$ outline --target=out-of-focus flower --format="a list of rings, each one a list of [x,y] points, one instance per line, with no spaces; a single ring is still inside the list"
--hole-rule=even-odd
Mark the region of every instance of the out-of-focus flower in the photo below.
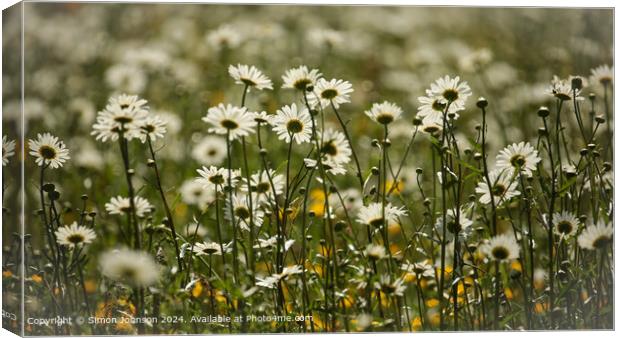
[[[603,85],[609,85],[613,84],[614,76],[614,71],[613,67],[609,67],[608,65],[601,65],[591,70],[591,81],[594,83],[599,83]]]
[[[132,285],[145,287],[153,284],[157,282],[159,278],[161,268],[155,261],[151,255],[145,252],[126,249],[105,251],[99,258],[99,264],[103,275],[113,280],[126,283]]]
[[[578,238],[578,242],[580,247],[587,250],[593,250],[602,249],[606,247],[612,243],[613,232],[613,226],[610,224],[606,224],[603,220],[599,219],[596,225],[587,226]]]
[[[516,259],[519,257],[519,246],[513,235],[501,234],[491,238],[488,243],[483,245],[481,248],[482,252],[489,258],[501,262]]]
[[[226,151],[226,141],[220,137],[211,135],[208,135],[198,142],[198,143],[192,150],[191,154],[193,159],[203,165],[217,165],[221,163],[227,156]]]

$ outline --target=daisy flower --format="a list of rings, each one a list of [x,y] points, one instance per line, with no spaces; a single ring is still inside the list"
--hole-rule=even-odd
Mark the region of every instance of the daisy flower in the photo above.
[[[314,90],[314,94],[309,97],[309,104],[313,107],[319,104],[324,108],[333,103],[334,107],[338,108],[340,104],[346,103],[350,102],[350,95],[353,91],[352,85],[347,81],[335,79],[328,81],[321,77],[317,82]]]
[[[152,142],[159,138],[163,138],[166,131],[166,123],[158,116],[149,116],[140,122],[140,133],[139,138],[142,143],[146,143],[148,137]]]
[[[202,183],[201,183],[196,180],[190,180],[192,179],[186,181],[181,185],[180,189],[181,198],[183,202],[189,205],[194,205],[202,209],[215,200],[214,189],[205,189]]]
[[[454,105],[460,109],[464,108],[467,98],[472,95],[471,89],[466,81],[460,81],[460,77],[451,78],[447,75],[433,82],[429,91],[427,91],[428,96],[438,97],[443,103],[447,104]]]
[[[609,67],[608,65],[601,65],[591,70],[591,81],[594,83],[598,82],[603,85],[608,85],[613,84],[614,75],[614,71],[613,67]]]
[[[111,198],[110,202],[106,203],[105,206],[106,211],[110,214],[115,214],[120,215],[128,213],[131,211],[131,206],[130,199],[126,197],[118,196]],[[139,217],[143,217],[153,209],[153,206],[146,199],[139,196],[134,196],[134,202],[136,215]]]
[[[382,275],[379,282],[375,284],[375,288],[380,290],[384,292],[388,296],[403,296],[406,289],[406,285],[404,283],[404,278],[398,278],[394,280],[388,275]]]
[[[467,231],[474,222],[466,216],[466,211],[461,207],[459,214],[459,224],[456,224],[456,209],[451,209],[447,210],[446,217],[447,230],[448,230],[452,233],[458,232]],[[439,229],[443,226],[443,221],[441,217],[437,219],[437,223]]]
[[[548,95],[551,95],[563,101],[571,100],[573,96],[573,90],[577,100],[583,100],[583,97],[580,96],[581,90],[579,89],[574,89],[570,81],[564,79],[560,79],[559,77],[554,75],[553,80],[552,78],[551,84],[546,91]]]
[[[258,244],[254,245],[253,248],[258,249],[271,248],[275,248],[277,245],[278,241],[278,237],[276,236],[271,236],[273,237],[265,238],[259,238],[258,240]],[[285,241],[284,246],[285,251],[286,251],[293,245],[295,241],[294,239],[290,239]]]
[[[384,103],[374,103],[370,110],[366,111],[365,114],[374,121],[378,123],[383,125],[387,125],[400,118],[402,114],[402,109],[398,106],[394,104],[387,101],[382,102]]]
[[[266,76],[258,69],[254,66],[251,66],[239,64],[237,66],[229,65],[228,72],[230,76],[234,79],[236,84],[242,84],[247,86],[256,88],[257,90],[268,89],[273,89],[272,83],[270,79]]]
[[[348,142],[345,136],[342,132],[331,129],[328,129],[323,133],[322,138],[321,152],[330,162],[337,163],[348,163],[351,159],[352,152]]]
[[[484,179],[479,183],[475,189],[475,192],[482,195],[479,199],[480,203],[486,204],[490,204],[492,197],[496,206],[516,196],[520,195],[520,191],[516,190],[518,185],[517,180],[512,180],[510,175],[506,174],[506,171],[494,170],[489,173],[489,179],[491,183],[491,187],[488,186],[486,179]]]
[[[14,155],[15,154],[14,149],[15,151],[15,140],[10,140],[10,142],[5,134],[2,139],[2,165],[5,166],[9,163],[8,159]]]
[[[519,144],[514,143],[508,146],[499,152],[496,159],[497,163],[497,168],[501,170],[505,170],[510,173],[514,171],[521,172],[526,176],[531,176],[532,172],[536,170],[536,166],[541,160],[536,149],[528,143],[524,142],[517,143]]]
[[[77,222],[73,222],[71,225],[67,225],[59,228],[55,233],[59,245],[67,246],[73,248],[80,245],[84,244],[88,244],[92,242],[96,237],[95,232],[90,228],[78,225]]]
[[[197,256],[206,255],[222,255],[222,246],[225,254],[231,251],[231,248],[227,245],[221,245],[220,243],[212,242],[203,242],[201,243],[195,243],[192,250]]]
[[[578,240],[579,246],[584,249],[589,250],[595,250],[604,248],[612,243],[613,232],[613,228],[611,224],[607,224],[602,220],[599,219],[596,225],[591,225],[585,228],[583,232],[579,235]]]
[[[253,114],[247,112],[245,108],[236,107],[229,104],[225,106],[222,102],[218,106],[209,108],[206,116],[202,118],[203,121],[214,126],[207,131],[225,135],[229,134],[232,141],[239,137],[246,136],[254,132],[254,126],[256,125]]]
[[[562,211],[561,213],[553,213],[553,224],[555,232],[559,235],[568,236],[576,232],[578,228],[580,223],[578,219],[575,215],[571,213],[566,211]]]
[[[423,132],[428,134],[434,136],[441,132],[443,130],[443,126],[441,121],[438,122],[431,119],[424,119],[420,128]]]
[[[310,70],[304,65],[297,68],[293,68],[286,71],[284,75],[282,76],[283,84],[282,88],[291,88],[303,91],[310,87],[314,87],[319,79],[322,75],[318,69],[314,69]]]
[[[331,160],[329,158],[323,157],[321,160],[324,169],[329,173],[333,175],[339,175],[346,174],[346,170],[341,163],[338,163]],[[309,158],[304,158],[304,165],[307,169],[311,169],[318,170],[318,163],[316,160]]]
[[[293,138],[297,144],[299,144],[310,141],[312,132],[311,119],[309,112],[306,108],[298,109],[295,103],[294,103],[289,106],[285,105],[281,109],[277,111],[276,115],[272,118],[271,123],[273,126],[273,131],[278,134],[279,139],[284,140],[289,144]]]
[[[232,197],[232,211],[234,215],[235,220],[241,220],[240,225],[243,230],[249,231],[250,229],[249,225],[251,220],[253,221],[254,225],[260,227],[262,224],[264,213],[259,207],[258,203],[252,203],[252,211],[249,206],[248,196],[242,195],[236,195]],[[230,200],[227,200],[226,215],[226,219],[230,221],[234,218],[231,216],[231,211]]]
[[[412,263],[403,263],[401,266],[401,270],[406,271],[413,274],[418,277],[434,278],[435,270],[432,265],[428,263],[429,262],[425,260],[420,262]]]
[[[295,265],[291,266],[286,266],[283,270],[279,275],[280,279],[285,279],[293,275],[299,274],[303,272],[303,269],[301,265]]]
[[[140,137],[141,131],[140,127],[148,115],[149,109],[146,105],[147,101],[134,95],[121,94],[121,95],[110,98],[104,110],[98,112],[95,123],[91,135],[95,135],[96,140],[107,142],[108,140],[117,141],[121,132],[127,140]]]
[[[268,168],[269,172],[262,170],[251,175],[250,178],[250,187],[254,196],[256,197],[259,202],[265,202],[273,198],[273,190],[279,197],[283,192],[285,184],[285,179],[283,175],[277,174],[275,170]],[[241,185],[241,190],[247,194],[247,182]]]
[[[128,249],[120,249],[103,252],[99,259],[100,268],[103,275],[113,280],[136,286],[144,287],[152,285],[158,281],[160,275],[161,267],[155,261],[151,255],[142,251],[136,251]]]
[[[389,203],[385,205],[385,217],[386,223],[384,220],[382,205],[381,203],[371,203],[367,206],[364,206],[359,210],[357,219],[359,223],[369,225],[376,227],[379,227],[387,223],[387,225],[398,224],[398,218],[407,215],[407,211],[402,207],[396,207]]]
[[[429,91],[429,96],[424,96],[418,97],[418,102],[421,104],[418,108],[417,116],[427,123],[435,122],[440,125],[443,125],[444,112],[453,119],[458,119],[459,115],[457,112],[465,108],[452,104],[449,107],[447,112],[445,111],[447,106],[442,97],[433,96]]]
[[[35,162],[40,166],[48,166],[53,169],[62,167],[65,162],[70,159],[69,152],[65,145],[59,138],[48,133],[37,134],[37,139],[28,141],[30,152],[29,154],[36,158]]]
[[[209,135],[203,138],[192,150],[191,155],[197,162],[203,165],[217,165],[221,163],[227,157],[226,150],[226,141],[222,138],[217,136]]]
[[[256,280],[256,285],[270,289],[275,289],[280,280],[275,276],[269,276],[265,277],[257,277]]]
[[[270,124],[270,123],[272,116],[265,111],[260,111],[262,112],[255,112],[253,113],[254,117],[254,121],[258,124]]]
[[[505,261],[516,259],[519,257],[519,252],[520,248],[513,235],[501,234],[491,238],[488,243],[481,247],[482,252],[488,257],[493,260],[502,262]]]
[[[274,289],[280,281],[287,279],[290,276],[302,273],[303,269],[299,264],[294,266],[289,266],[285,267],[281,273],[277,274],[278,273],[262,278],[257,278],[257,282],[256,285],[259,286],[271,289]]]
[[[206,39],[208,44],[212,47],[217,50],[228,48],[233,49],[237,47],[241,44],[242,40],[242,35],[235,29],[229,25],[222,25],[208,34]]]
[[[366,248],[364,252],[366,256],[373,260],[378,260],[382,259],[386,257],[386,251],[384,246],[380,245],[373,244],[369,244]]]
[[[217,186],[223,186],[228,183],[228,168],[220,168],[213,166],[208,167],[203,166],[202,169],[197,169],[197,171],[200,176],[197,181],[202,184],[205,189],[215,188]],[[231,182],[234,187],[239,179],[241,178],[241,174],[240,170],[231,170]]]

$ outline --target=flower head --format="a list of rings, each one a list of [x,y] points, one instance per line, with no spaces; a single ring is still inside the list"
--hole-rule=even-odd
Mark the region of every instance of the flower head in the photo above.
[[[291,88],[303,91],[310,87],[314,87],[319,79],[322,75],[318,69],[307,70],[309,69],[303,65],[299,67],[287,70],[283,76],[282,75],[283,84],[282,88]]]
[[[201,243],[195,243],[193,247],[193,252],[197,254],[197,256],[206,255],[222,255],[222,246],[225,254],[231,251],[231,248],[227,245],[214,242],[203,242]]]
[[[8,159],[14,155],[15,154],[14,149],[15,151],[15,140],[10,140],[10,142],[5,134],[2,138],[2,165],[5,166],[9,163]]]
[[[402,216],[406,216],[407,212],[404,208],[400,207],[396,207],[389,203],[385,205],[385,212],[383,212],[382,203],[372,203],[367,206],[360,208],[357,219],[359,223],[369,225],[376,227],[380,227],[387,223],[387,225],[396,224],[398,223],[398,218]]]
[[[209,189],[228,185],[228,176],[229,170],[226,168],[220,168],[213,166],[208,167],[203,166],[202,169],[196,169],[200,176],[197,181],[202,184],[205,189]],[[241,174],[240,170],[230,170],[231,176],[231,183],[234,187],[240,178]]]
[[[283,175],[278,174],[272,169],[268,169],[268,171],[264,170],[255,173],[250,176],[250,188],[254,197],[260,202],[266,202],[272,199],[274,191],[277,196],[280,196],[283,192],[285,184],[285,179]],[[241,190],[247,193],[248,191],[247,183],[241,185]]]
[[[516,259],[519,257],[519,252],[520,248],[513,235],[501,234],[490,239],[489,242],[481,247],[482,251],[491,259],[497,261],[506,261]]]
[[[322,136],[322,142],[320,150],[322,154],[329,162],[341,164],[348,163],[351,159],[352,152],[348,142],[345,136],[342,132],[331,129],[327,129]]]
[[[378,123],[383,125],[387,125],[400,118],[402,114],[402,109],[398,106],[394,104],[387,101],[382,102],[384,103],[374,103],[370,110],[369,110],[364,113],[374,121]]]
[[[587,250],[595,250],[604,248],[611,244],[612,244],[613,230],[613,226],[610,224],[606,224],[603,220],[599,219],[596,225],[591,225],[585,228],[584,230],[578,238],[578,242],[580,247]]]
[[[388,275],[382,275],[379,282],[375,284],[375,288],[383,291],[386,295],[391,296],[403,296],[404,293],[407,287],[404,283],[404,279],[402,278],[393,279]]]
[[[378,260],[382,259],[386,257],[386,251],[384,246],[380,245],[373,244],[369,244],[365,249],[365,253],[367,257],[373,260]]]
[[[59,228],[55,233],[57,240],[58,244],[65,246],[71,247],[71,248],[90,243],[96,238],[95,232],[91,229],[87,227],[78,225],[77,222],[73,222],[71,225],[67,225]]]
[[[120,215],[129,213],[131,210],[131,202],[129,198],[120,196],[110,198],[110,202],[106,203],[105,206],[106,211],[110,214],[115,214]],[[136,216],[140,217],[144,217],[148,213],[152,211],[153,207],[146,199],[139,196],[134,196],[134,203]]]
[[[231,213],[231,209],[234,216],[235,221],[239,220],[239,222],[241,229],[248,231],[250,230],[250,225],[253,221],[254,226],[261,226],[262,224],[264,213],[259,207],[258,203],[252,203],[252,208],[250,208],[249,195],[234,195],[232,198],[232,207],[229,200],[227,201],[227,205],[225,213],[226,220],[233,220]]]
[[[574,88],[570,80],[561,79],[557,76],[554,75],[550,85],[547,89],[547,94],[554,96],[560,100],[565,101],[570,100],[575,96],[576,100],[583,100],[583,97],[580,96],[581,90],[580,88]]]
[[[532,172],[536,170],[536,165],[542,160],[538,157],[538,153],[529,143],[521,142],[517,144],[515,143],[501,150],[496,159],[498,169],[502,170],[505,169],[509,172],[518,171],[516,172],[521,172],[526,176],[531,176]]]
[[[471,89],[466,81],[460,81],[460,77],[451,78],[447,75],[433,82],[429,91],[427,91],[427,95],[432,97],[439,98],[441,103],[454,105],[460,109],[464,108],[467,98],[472,95]]]
[[[609,67],[608,65],[601,65],[591,70],[591,81],[595,83],[597,82],[603,85],[608,85],[613,84],[614,76],[614,71],[613,67]]]
[[[53,169],[62,167],[65,162],[70,159],[69,152],[65,145],[59,138],[48,133],[37,134],[37,139],[28,141],[30,152],[29,154],[36,158],[35,162],[40,166],[48,166]]]
[[[237,47],[241,44],[242,40],[242,35],[235,29],[229,25],[223,25],[210,32],[207,36],[207,43],[217,50],[228,48],[233,49]]]
[[[465,108],[456,104],[452,104],[448,107],[443,97],[435,96],[428,89],[427,92],[428,96],[424,96],[418,97],[418,102],[421,104],[418,108],[418,117],[422,119],[425,124],[435,123],[439,125],[443,125],[444,114],[449,117],[455,120],[459,118],[459,114],[457,112],[462,110]]]
[[[352,85],[347,81],[337,79],[333,79],[328,81],[321,77],[317,82],[314,90],[314,94],[310,95],[308,99],[311,106],[315,107],[318,103],[324,108],[333,103],[334,107],[338,108],[340,104],[346,103],[350,102],[350,95],[353,91]]]
[[[192,149],[191,156],[198,162],[203,165],[217,165],[221,163],[227,157],[226,150],[226,141],[221,137],[212,135],[208,135],[198,142],[198,144]]]
[[[202,209],[206,207],[210,203],[214,201],[215,197],[214,190],[212,189],[205,189],[203,184],[199,181],[190,179],[184,182],[179,189],[183,202],[189,205],[194,205]]]
[[[576,232],[578,228],[580,223],[578,218],[573,214],[567,211],[563,211],[560,213],[553,213],[553,224],[554,230],[558,235],[569,236]]]
[[[147,101],[134,95],[121,94],[121,95],[110,98],[104,110],[98,112],[96,120],[91,135],[95,135],[96,139],[106,143],[108,140],[117,141],[120,135],[129,140],[140,137],[141,133],[141,126],[148,115],[149,109],[146,105]]]
[[[283,106],[271,120],[271,122],[273,129],[278,135],[279,139],[284,140],[289,143],[293,140],[299,144],[310,141],[312,131],[310,114],[306,108],[298,109],[296,104],[294,103],[289,106]]]
[[[236,66],[230,65],[228,69],[229,74],[235,81],[235,83],[244,85],[255,88],[259,90],[266,89],[273,89],[272,83],[270,79],[266,76],[258,69],[254,66],[251,66],[239,64]]]
[[[140,122],[140,133],[139,137],[142,143],[146,143],[148,137],[151,141],[155,141],[158,138],[163,138],[166,131],[166,122],[162,120],[159,116],[149,116]]]
[[[224,135],[229,134],[231,140],[233,140],[243,136],[247,136],[254,132],[254,126],[256,125],[253,114],[246,111],[246,109],[233,106],[229,104],[225,105],[221,103],[217,106],[209,108],[206,116],[201,119],[204,121],[214,126],[207,131]]]
[[[136,251],[128,249],[119,249],[104,252],[99,259],[99,264],[103,275],[113,280],[136,286],[148,286],[157,282],[159,278],[161,267],[155,261],[150,254],[140,251]]]
[[[491,184],[490,188],[485,179],[478,183],[475,192],[482,195],[479,199],[480,203],[487,204],[491,204],[491,198],[493,198],[495,206],[509,200],[513,197],[520,195],[520,192],[516,189],[519,183],[510,176],[505,170],[494,170],[489,173],[489,179]]]

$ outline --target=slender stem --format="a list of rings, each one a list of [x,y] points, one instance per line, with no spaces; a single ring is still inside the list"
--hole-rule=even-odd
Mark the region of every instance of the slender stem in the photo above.
[[[177,240],[177,236],[172,215],[171,211],[169,206],[162,186],[161,179],[158,167],[154,150],[152,146],[152,143],[149,135],[147,135],[147,140],[148,146],[150,153],[152,162],[152,166],[154,170],[156,179],[157,188],[163,203],[167,218],[167,222],[165,222],[171,232],[172,240],[174,244],[177,261],[179,272],[183,272],[183,265]]]

